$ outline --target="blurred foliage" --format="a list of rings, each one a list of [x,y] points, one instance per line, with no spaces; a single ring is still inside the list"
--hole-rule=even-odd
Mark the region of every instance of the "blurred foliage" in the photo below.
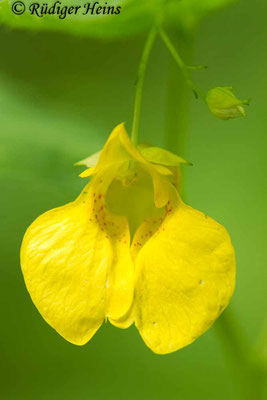
[[[126,36],[135,35],[149,28],[158,15],[164,16],[166,24],[184,30],[191,29],[207,14],[237,0],[133,0],[99,0],[99,6],[106,5],[122,6],[120,15],[93,15],[89,14],[85,16],[79,15],[68,15],[66,19],[60,20],[57,15],[45,15],[41,18],[32,15],[27,11],[22,15],[18,16],[13,14],[10,7],[14,0],[0,0],[0,24],[9,26],[13,28],[20,28],[40,31],[41,30],[53,30],[72,33],[82,36],[89,36],[102,38],[121,38]],[[81,0],[63,0],[61,5],[79,5],[88,3],[89,0],[81,3]],[[33,3],[31,0],[24,0],[26,7]],[[54,4],[56,0],[48,0],[46,3],[50,6]],[[93,5],[93,0],[89,3]]]

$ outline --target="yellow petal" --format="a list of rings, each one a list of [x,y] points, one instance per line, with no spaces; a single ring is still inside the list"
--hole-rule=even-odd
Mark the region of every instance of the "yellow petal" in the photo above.
[[[113,262],[108,274],[107,289],[107,302],[106,315],[112,324],[116,325],[115,321],[120,319],[127,313],[131,306],[133,298],[134,288],[134,265],[130,253],[130,233],[127,219],[123,217],[115,216],[111,219],[112,214],[107,212],[108,219],[109,223],[106,231],[109,237],[113,252]]]
[[[146,243],[158,230],[163,220],[163,214],[162,209],[158,209],[158,213],[150,218],[146,218],[140,226],[135,233],[132,243],[131,248],[131,254],[134,264],[137,256],[142,248]],[[119,320],[115,321],[114,325],[118,327],[123,329],[127,328],[134,322],[135,318],[135,302],[133,302],[132,306],[126,314]]]
[[[134,145],[127,134],[126,129],[125,131],[124,125],[120,125],[119,136],[121,142],[130,155],[135,161],[139,162],[146,172],[150,174],[153,182],[154,190],[154,198],[156,207],[161,208],[167,203],[169,194],[168,185],[168,181],[160,175],[168,175],[173,173],[167,168],[159,165],[154,165],[146,161],[138,149]]]
[[[162,209],[157,209],[157,213],[151,217],[145,219],[135,233],[132,243],[131,248],[131,254],[133,262],[135,263],[138,254],[142,248],[151,237],[158,231],[161,224],[162,224],[164,213]],[[111,321],[114,325],[118,327],[123,329],[127,328],[134,322],[135,316],[135,302],[133,302],[132,306],[125,315],[118,320],[114,321]]]
[[[117,320],[126,314],[132,303],[133,291],[133,265],[129,251],[130,236],[127,220],[122,217],[113,216],[106,208],[104,195],[115,171],[99,175],[87,186],[75,202],[66,205],[47,212],[36,219],[26,232],[21,249],[21,264],[26,284],[34,303],[46,321],[59,333],[70,342],[80,345],[85,344],[94,334],[107,316]]]
[[[132,242],[131,249],[131,254],[134,261],[135,262],[138,255],[140,251],[143,247],[154,235],[158,233],[164,219],[164,209],[160,209],[158,213],[158,215],[155,215],[149,218],[146,218],[136,231]]]
[[[77,166],[79,166],[84,165],[88,167],[88,168],[95,167],[99,159],[101,152],[102,151],[99,151],[91,155],[85,159],[79,161],[74,164]]]
[[[66,206],[51,210],[41,216],[28,228],[23,241],[21,252],[21,264],[26,285],[34,303],[45,320],[67,340],[78,345],[84,344],[91,338],[102,323],[105,317],[107,272],[112,260],[112,250],[109,242],[102,234],[95,223],[88,224],[89,213],[81,204],[71,203]]]
[[[79,176],[83,178],[85,177],[89,177],[95,174],[96,172],[96,167],[91,167],[87,169],[82,172]]]
[[[128,162],[136,162],[151,176],[154,187],[154,197],[156,206],[160,208],[166,204],[168,200],[168,181],[162,176],[172,175],[172,171],[170,169],[160,165],[155,165],[150,163],[145,159],[137,148],[130,139],[125,129],[124,124],[120,124],[112,131],[100,155],[99,160],[96,166],[87,170],[80,174],[81,177],[86,177],[98,173],[104,169],[111,168],[120,165],[120,166]]]
[[[118,319],[115,319],[109,318],[109,321],[115,326],[122,329],[126,329],[130,327],[133,324],[134,320],[134,303],[132,303],[132,305],[128,311],[123,316]]]
[[[209,328],[229,302],[233,292],[235,283],[235,263],[234,250],[227,232],[220,224],[198,211],[182,203],[176,194],[167,207],[167,215],[157,231],[140,250],[136,259],[135,323],[142,337],[146,343],[154,352],[162,354],[173,352],[191,343]]]
[[[154,189],[154,199],[156,207],[159,208],[165,206],[169,198],[169,183],[166,178],[162,177],[153,167],[149,165],[147,168],[152,178]]]
[[[169,175],[173,175],[173,173],[170,169],[165,167],[161,165],[153,164],[153,168],[157,170],[159,174],[167,176]]]
[[[103,148],[100,155],[98,162],[95,168],[95,174],[102,170],[109,168],[118,163],[122,164],[126,161],[130,161],[131,157],[121,141],[121,135],[127,135],[126,130],[125,132],[124,124],[120,124],[114,128]]]

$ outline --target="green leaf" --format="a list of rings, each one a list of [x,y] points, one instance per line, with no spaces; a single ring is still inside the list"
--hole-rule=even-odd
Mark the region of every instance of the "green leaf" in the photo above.
[[[176,155],[164,149],[156,147],[139,147],[140,150],[144,158],[148,161],[157,164],[168,166],[178,166],[181,164],[187,164],[192,165],[191,163]]]
[[[208,13],[237,0],[168,0],[108,0],[108,6],[114,7],[121,6],[120,14],[116,15],[106,14],[83,15],[88,0],[62,0],[60,7],[69,6],[81,6],[76,15],[72,14],[62,18],[59,14],[53,15],[45,15],[39,17],[30,13],[29,6],[33,3],[32,0],[23,0],[26,7],[25,12],[21,15],[15,15],[12,11],[11,7],[14,1],[0,0],[0,25],[7,25],[16,29],[27,29],[37,31],[47,30],[54,31],[60,31],[82,36],[87,36],[103,38],[122,38],[136,35],[147,30],[154,22],[157,15],[165,15],[164,21],[167,25],[182,29],[191,29]],[[102,7],[107,5],[107,0],[99,0],[96,5]],[[50,8],[55,2],[55,0],[49,0],[46,2]],[[89,2],[91,6],[96,2]]]

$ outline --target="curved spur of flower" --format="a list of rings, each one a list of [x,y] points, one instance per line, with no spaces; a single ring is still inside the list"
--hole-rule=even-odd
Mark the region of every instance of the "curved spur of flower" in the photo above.
[[[91,176],[91,181],[74,202],[47,212],[35,220],[26,232],[21,249],[21,265],[27,287],[34,303],[46,321],[67,340],[80,346],[90,340],[106,318],[117,327],[126,328],[134,322],[146,344],[156,353],[169,353],[188,345],[208,329],[228,304],[233,292],[235,283],[235,262],[234,251],[228,234],[222,226],[202,213],[184,204],[180,198],[174,177],[177,167],[170,160],[166,151],[154,158],[161,161],[161,166],[152,160],[151,155],[158,152],[153,148],[148,161],[142,153],[142,149],[134,147],[122,124],[113,130],[101,153],[97,165],[83,172],[81,176]]]

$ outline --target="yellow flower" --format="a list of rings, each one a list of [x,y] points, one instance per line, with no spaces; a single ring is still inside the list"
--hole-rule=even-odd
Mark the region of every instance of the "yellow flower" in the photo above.
[[[209,217],[183,203],[178,192],[179,177],[177,165],[182,159],[162,149],[134,146],[121,123],[113,130],[101,153],[97,165],[83,172],[81,176],[91,176],[91,180],[75,201],[45,213],[35,220],[26,232],[21,249],[21,265],[27,287],[34,303],[46,321],[63,337],[74,344],[82,345],[88,342],[106,318],[116,327],[127,328],[134,322],[146,344],[156,353],[169,353],[188,345],[208,329],[228,304],[233,292],[235,283],[235,262],[234,251],[228,234],[224,227]]]

